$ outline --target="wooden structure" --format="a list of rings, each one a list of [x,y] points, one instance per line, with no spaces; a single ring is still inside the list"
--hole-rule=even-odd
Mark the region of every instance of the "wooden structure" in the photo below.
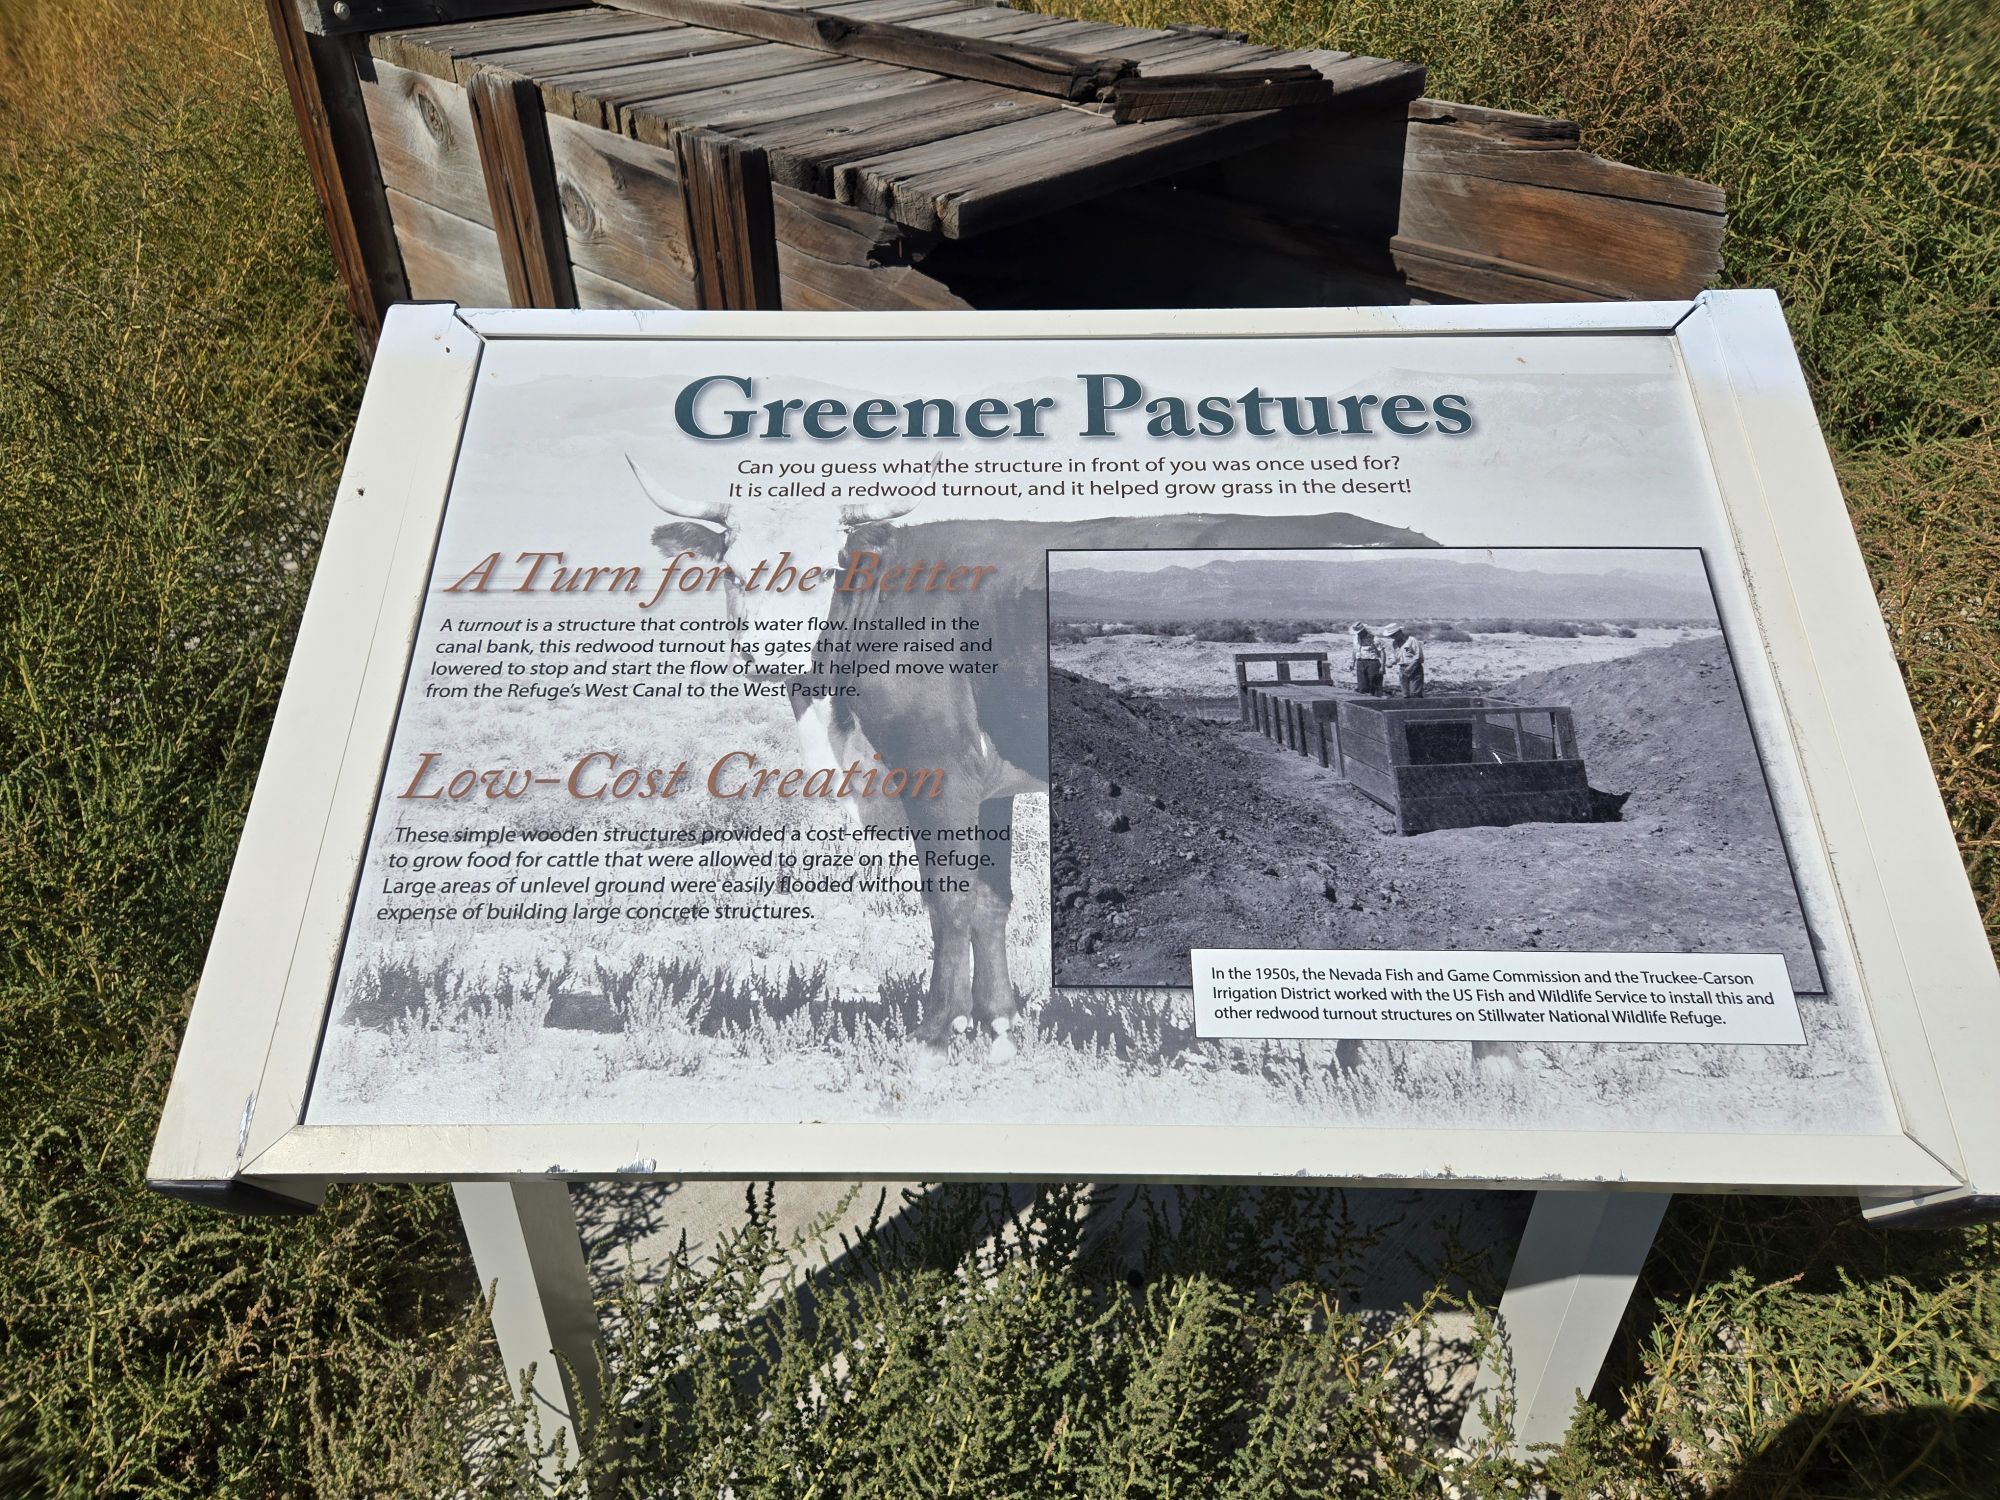
[[[1130,29],[1017,11],[977,0],[438,0],[266,0],[312,173],[364,346],[393,300],[451,299],[468,305],[834,309],[1389,304],[1420,300],[1559,300],[1692,295],[1720,269],[1721,192],[1594,158],[1566,123],[1422,99],[1420,66],[1330,51],[1284,52],[1200,28]]]
[[[1571,711],[1567,707],[1519,704],[1485,696],[1370,697],[1333,685],[1325,652],[1239,653],[1235,658],[1240,712],[1245,723],[1295,752],[1315,759],[1396,816],[1399,832],[1413,834],[1453,827],[1589,821],[1590,799],[1585,766],[1579,754]],[[1248,673],[1263,663],[1275,666],[1276,677],[1254,681]],[[1311,681],[1299,681],[1291,669],[1300,661],[1314,668]]]

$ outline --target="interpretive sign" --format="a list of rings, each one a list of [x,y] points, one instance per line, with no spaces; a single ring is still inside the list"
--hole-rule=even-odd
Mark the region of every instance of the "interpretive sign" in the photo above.
[[[328,1178],[545,1174],[1260,1177],[1851,1189],[1905,1202],[1991,1190],[2000,1148],[1982,1077],[2000,1034],[1994,969],[1774,301],[1748,292],[1671,305],[1029,317],[529,314],[402,308],[390,320],[156,1154],[156,1178],[293,1191]]]

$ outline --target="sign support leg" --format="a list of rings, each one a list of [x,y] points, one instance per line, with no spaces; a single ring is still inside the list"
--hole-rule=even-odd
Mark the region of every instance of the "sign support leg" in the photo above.
[[[1593,1387],[1671,1195],[1635,1192],[1539,1191],[1536,1198],[1498,1310],[1515,1373],[1515,1431],[1513,1451],[1521,1457],[1534,1445],[1560,1443],[1567,1432],[1577,1396]],[[1468,1440],[1484,1435],[1475,1399],[1461,1430]]]
[[[569,1456],[577,1454],[576,1421],[582,1410],[595,1410],[598,1402],[598,1326],[579,1227],[565,1181],[544,1180],[453,1183],[454,1193],[482,1288],[493,1288],[492,1324],[509,1380],[517,1395],[528,1395],[541,1423],[544,1446],[562,1431]],[[522,1390],[523,1370],[535,1367],[531,1392]]]

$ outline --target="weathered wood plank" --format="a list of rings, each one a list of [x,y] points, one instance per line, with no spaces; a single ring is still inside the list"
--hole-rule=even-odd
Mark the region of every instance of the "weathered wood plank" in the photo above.
[[[1112,88],[1113,119],[1120,124],[1267,109],[1293,108],[1324,104],[1332,98],[1331,84],[1315,69],[1303,66],[1269,66],[1232,72],[1196,73],[1160,78],[1141,76],[1121,80]]]
[[[673,306],[697,307],[694,266],[678,167],[672,153],[553,116],[548,122],[552,158],[557,174],[572,265],[577,268],[624,284]]]
[[[621,111],[633,88],[643,89],[653,67],[717,53],[769,48],[769,44],[727,33],[682,26],[670,34],[663,33],[634,48],[631,56],[616,65],[572,71],[533,69],[530,74],[543,90],[545,106],[550,113],[604,129],[624,131]]]
[[[476,222],[488,222],[489,209],[470,112],[463,88],[426,74],[377,60],[362,91],[384,185]]]
[[[451,300],[470,307],[506,307],[510,303],[496,235],[492,229],[391,189],[387,194],[412,298],[420,300]]]
[[[1107,117],[1066,110],[1059,121],[1041,117],[947,141],[842,165],[835,173],[837,196],[953,238],[969,236],[1236,153],[1285,136],[1298,127],[1298,111],[1273,111],[1117,126]]]
[[[837,198],[837,172],[846,163],[987,130],[998,125],[1058,113],[1061,107],[1042,97],[1020,94],[956,80],[932,80],[924,88],[867,103],[802,116],[747,132],[768,150],[774,178],[786,185]]]
[[[376,33],[368,39],[372,54],[395,65],[462,82],[459,60],[481,53],[492,54],[640,33],[659,27],[658,19],[594,6],[494,21]]]
[[[873,101],[906,97],[938,82],[935,76],[871,63],[839,63],[834,66],[776,78],[755,80],[665,102],[657,115],[633,113],[634,136],[650,141],[664,140],[676,121],[715,129],[761,145],[766,133],[783,130],[798,118],[857,109]]]
[[[1116,129],[1107,118],[1059,109],[1003,124],[847,161],[834,171],[835,198],[925,229],[940,227],[936,194],[973,181],[981,165],[1053,144],[1062,152],[1082,143],[1091,128]]]
[[[837,66],[843,59],[815,50],[762,44],[751,47],[698,54],[604,75],[604,81],[587,89],[603,106],[605,117],[624,133],[646,137],[640,118],[671,119],[664,109],[665,101],[755,79],[797,74]]]
[[[1563,141],[1563,121],[1541,131],[1492,111],[1465,111],[1426,99],[1408,129],[1395,256],[1413,285],[1429,293],[1464,298],[1519,300],[1524,295],[1594,298],[1676,298],[1695,295],[1719,273],[1726,220],[1724,195],[1714,186],[1606,161]]]
[[[637,61],[674,55],[692,29],[678,23],[650,17],[632,17],[632,28],[609,35],[529,47],[506,47],[468,52],[455,59],[459,78],[465,80],[476,71],[497,71],[542,81],[554,76],[628,66]]]
[[[851,19],[845,14],[784,6],[743,4],[740,0],[620,0],[621,5],[720,30],[733,30],[785,44],[966,78],[1069,100],[1088,100],[1128,69],[1114,61],[1093,61],[1029,46],[932,32],[898,23]]]
[[[372,356],[387,306],[410,295],[367,121],[360,71],[367,54],[351,40],[308,34],[291,0],[267,0],[267,11],[283,75],[355,333],[365,358]]]
[[[1333,87],[1332,109],[1350,112],[1365,112],[1389,106],[1404,106],[1421,94],[1427,72],[1422,64],[1332,51],[1309,51],[1292,55],[1299,60],[1317,68]]]
[[[481,73],[469,82],[466,93],[504,273],[514,307],[571,308],[577,304],[540,93],[532,82]]]
[[[1502,183],[1542,187],[1719,215],[1726,211],[1726,197],[1721,188],[1695,180],[1645,170],[1593,155],[1580,149],[1551,149],[1541,142],[1524,146],[1476,133],[1450,131],[1427,125],[1410,129],[1406,171],[1414,173],[1435,172]]]
[[[1418,98],[1411,103],[1407,119],[1413,123],[1453,124],[1523,145],[1544,145],[1554,149],[1567,149],[1580,145],[1580,129],[1573,121],[1426,98]]]
[[[1441,295],[1464,301],[1497,303],[1620,300],[1617,289],[1608,285],[1589,286],[1577,281],[1553,278],[1535,267],[1430,244],[1398,235],[1391,242],[1392,252],[1410,287],[1429,296]]]
[[[692,292],[693,266],[676,158],[671,151],[553,118],[549,123],[551,151],[557,170],[574,264],[674,301],[682,290]],[[859,266],[899,266],[935,239],[886,219],[797,189],[773,186],[774,231],[779,241],[829,263]],[[665,269],[674,279],[657,289],[648,278]]]
[[[579,267],[574,271],[580,307],[585,309],[642,310],[665,308],[692,308],[692,302],[672,302]]]
[[[673,138],[701,308],[777,310],[781,306],[778,262],[768,166],[763,151],[713,132],[695,129],[678,132]]]
[[[874,268],[837,265],[810,256],[781,242],[778,251],[784,304],[791,310],[860,310],[864,311],[943,310],[968,310],[970,305],[940,282],[911,267],[898,266]]]

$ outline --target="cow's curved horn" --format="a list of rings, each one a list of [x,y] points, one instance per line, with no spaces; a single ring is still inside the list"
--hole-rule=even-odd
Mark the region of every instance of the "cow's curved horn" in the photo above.
[[[627,461],[641,490],[658,509],[671,516],[721,526],[727,521],[729,506],[722,502],[698,503],[682,499],[650,479],[646,473],[628,453]]]
[[[916,508],[918,502],[884,501],[865,504],[859,503],[844,505],[841,513],[843,524],[850,526],[893,520],[908,514]]]

